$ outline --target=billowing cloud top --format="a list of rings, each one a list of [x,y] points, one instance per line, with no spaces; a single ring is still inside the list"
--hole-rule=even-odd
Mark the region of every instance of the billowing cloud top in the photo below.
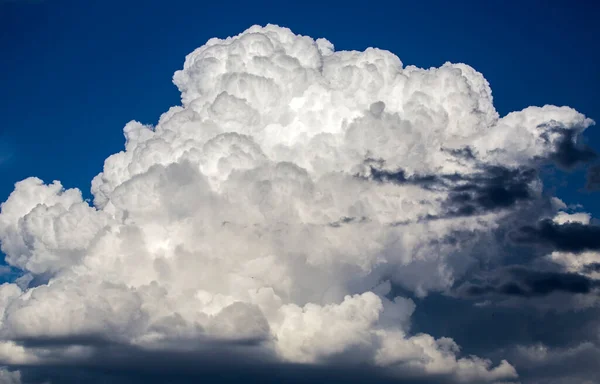
[[[467,65],[446,63],[438,69],[407,67],[391,52],[370,48],[363,52],[335,50],[329,41],[296,35],[286,28],[254,26],[234,38],[212,39],[186,57],[183,69],[175,73],[174,82],[182,93],[182,104],[165,112],[155,127],[132,121],[125,126],[125,150],[106,158],[103,171],[92,180],[93,207],[83,200],[80,191],[30,178],[18,183],[0,213],[0,237],[7,264],[24,272],[16,282],[0,286],[0,360],[6,364],[42,364],[49,361],[82,359],[93,350],[80,340],[98,340],[148,350],[194,350],[210,344],[238,350],[250,348],[265,360],[304,363],[363,363],[403,375],[440,375],[462,382],[491,382],[517,379],[517,372],[510,363],[460,355],[459,346],[451,339],[410,333],[410,317],[415,308],[413,300],[394,294],[396,285],[419,296],[449,289],[473,264],[485,238],[517,213],[532,207],[557,210],[545,200],[535,169],[545,161],[559,161],[566,150],[577,159],[577,135],[594,122],[569,107],[530,107],[500,118],[493,105],[490,87],[482,75]]]

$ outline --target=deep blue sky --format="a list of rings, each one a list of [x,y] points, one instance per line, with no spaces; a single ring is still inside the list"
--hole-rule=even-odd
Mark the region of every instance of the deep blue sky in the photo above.
[[[122,126],[131,119],[154,124],[162,112],[179,103],[179,93],[171,81],[172,73],[182,66],[185,55],[211,38],[238,34],[253,24],[273,23],[289,27],[297,33],[330,39],[338,49],[362,49],[372,46],[393,51],[405,63],[424,67],[439,66],[446,61],[465,62],[483,73],[491,84],[497,109],[502,115],[532,105],[554,104],[571,106],[600,122],[600,24],[600,7],[593,1],[524,0],[520,1],[343,1],[253,2],[240,1],[212,2],[179,0],[0,0],[0,158],[11,156],[0,163],[0,201],[4,201],[18,180],[34,175],[48,182],[58,178],[67,187],[80,187],[88,197],[91,178],[100,171],[105,157],[123,148]],[[576,193],[585,183],[580,171],[566,178],[559,174],[558,196],[571,203],[581,203],[600,217],[600,203],[594,202],[598,195]],[[600,127],[592,127],[587,133],[588,142],[598,150],[600,141]]]

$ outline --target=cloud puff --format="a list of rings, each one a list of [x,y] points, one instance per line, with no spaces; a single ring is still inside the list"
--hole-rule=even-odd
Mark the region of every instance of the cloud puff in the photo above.
[[[476,260],[478,241],[499,227],[504,220],[544,197],[535,169],[545,161],[567,158],[568,166],[581,157],[571,141],[594,122],[569,107],[530,107],[501,118],[493,107],[490,87],[482,75],[467,65],[446,63],[439,68],[423,69],[404,65],[396,56],[384,50],[336,51],[329,41],[296,35],[286,28],[254,26],[236,37],[213,39],[187,56],[183,67],[172,78],[182,94],[182,105],[170,108],[153,127],[133,121],[125,126],[125,150],[106,158],[103,171],[92,180],[93,206],[84,201],[79,190],[31,178],[18,183],[0,213],[0,239],[7,263],[25,273],[16,283],[0,285],[0,361],[14,365],[31,365],[90,358],[103,342],[151,351],[190,351],[214,344],[237,351],[249,348],[267,361],[313,364],[354,363],[382,367],[398,375],[428,375],[461,382],[490,382],[515,379],[518,374],[510,363],[460,355],[460,347],[451,339],[410,333],[410,319],[415,307],[413,300],[392,294],[391,281],[420,296],[450,288]]]
[[[0,383],[7,384],[21,384],[21,373],[18,371],[10,371],[6,369],[0,369]]]

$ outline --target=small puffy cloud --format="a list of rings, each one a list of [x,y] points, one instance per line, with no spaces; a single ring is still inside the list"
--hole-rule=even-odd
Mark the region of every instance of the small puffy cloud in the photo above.
[[[393,292],[392,283],[419,297],[450,289],[478,260],[483,245],[492,257],[502,257],[489,248],[505,246],[494,234],[525,215],[537,220],[545,211],[556,212],[556,203],[544,195],[537,168],[547,160],[571,165],[585,158],[575,139],[594,122],[570,107],[531,107],[500,117],[493,106],[491,90],[484,77],[468,65],[447,63],[439,68],[423,69],[405,65],[391,52],[370,48],[363,52],[337,51],[329,41],[297,35],[286,28],[254,26],[237,36],[211,40],[188,55],[172,79],[181,92],[182,105],[169,108],[154,127],[133,121],[124,126],[125,150],[107,157],[102,171],[92,180],[93,206],[84,201],[79,190],[31,178],[18,182],[0,213],[0,239],[7,263],[24,274],[17,282],[0,286],[0,363],[33,367],[90,363],[113,345],[136,353],[187,354],[205,359],[207,349],[223,350],[231,356],[251,350],[261,363],[373,367],[396,377],[426,377],[463,383],[515,381],[519,375],[511,362],[464,355],[454,339],[410,332],[415,301]],[[588,224],[545,222],[526,231],[533,241],[561,241],[563,251],[595,248]],[[565,239],[573,233],[582,234],[583,243]]]
[[[18,371],[11,371],[4,368],[0,368],[0,383],[5,384],[20,384],[22,383],[21,378],[21,373]]]

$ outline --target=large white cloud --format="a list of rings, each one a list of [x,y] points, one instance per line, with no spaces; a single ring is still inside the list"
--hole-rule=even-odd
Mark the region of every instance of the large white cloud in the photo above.
[[[382,183],[374,180],[373,172],[404,172],[405,177],[436,174],[474,176],[484,167],[530,167],[553,154],[564,130],[577,134],[594,122],[569,107],[531,107],[500,118],[493,106],[490,87],[482,75],[467,65],[447,63],[436,69],[405,68],[396,56],[384,50],[336,51],[329,41],[296,35],[286,28],[254,26],[236,37],[213,39],[187,56],[184,67],[173,78],[182,95],[182,106],[171,107],[154,127],[132,121],[125,127],[126,149],[107,158],[102,172],[92,181],[93,207],[83,200],[80,191],[32,178],[19,182],[0,213],[0,239],[7,263],[27,274],[16,283],[0,286],[1,336],[0,360],[10,364],[18,349],[21,364],[34,364],[49,358],[49,351],[19,346],[12,341],[93,336],[146,348],[175,348],[184,340],[260,343],[263,349],[284,361],[319,363],[339,358],[419,373],[449,375],[462,382],[515,379],[515,369],[505,361],[496,366],[480,358],[459,356],[459,347],[450,339],[410,334],[410,317],[416,305],[409,299],[390,296],[390,279],[419,295],[448,288],[470,263],[470,237],[458,243],[438,241],[458,230],[486,234],[511,210],[490,210],[475,216],[445,215],[448,188],[426,188],[414,183]],[[529,193],[542,193],[538,179],[528,182]],[[456,155],[467,147],[471,156]]]

